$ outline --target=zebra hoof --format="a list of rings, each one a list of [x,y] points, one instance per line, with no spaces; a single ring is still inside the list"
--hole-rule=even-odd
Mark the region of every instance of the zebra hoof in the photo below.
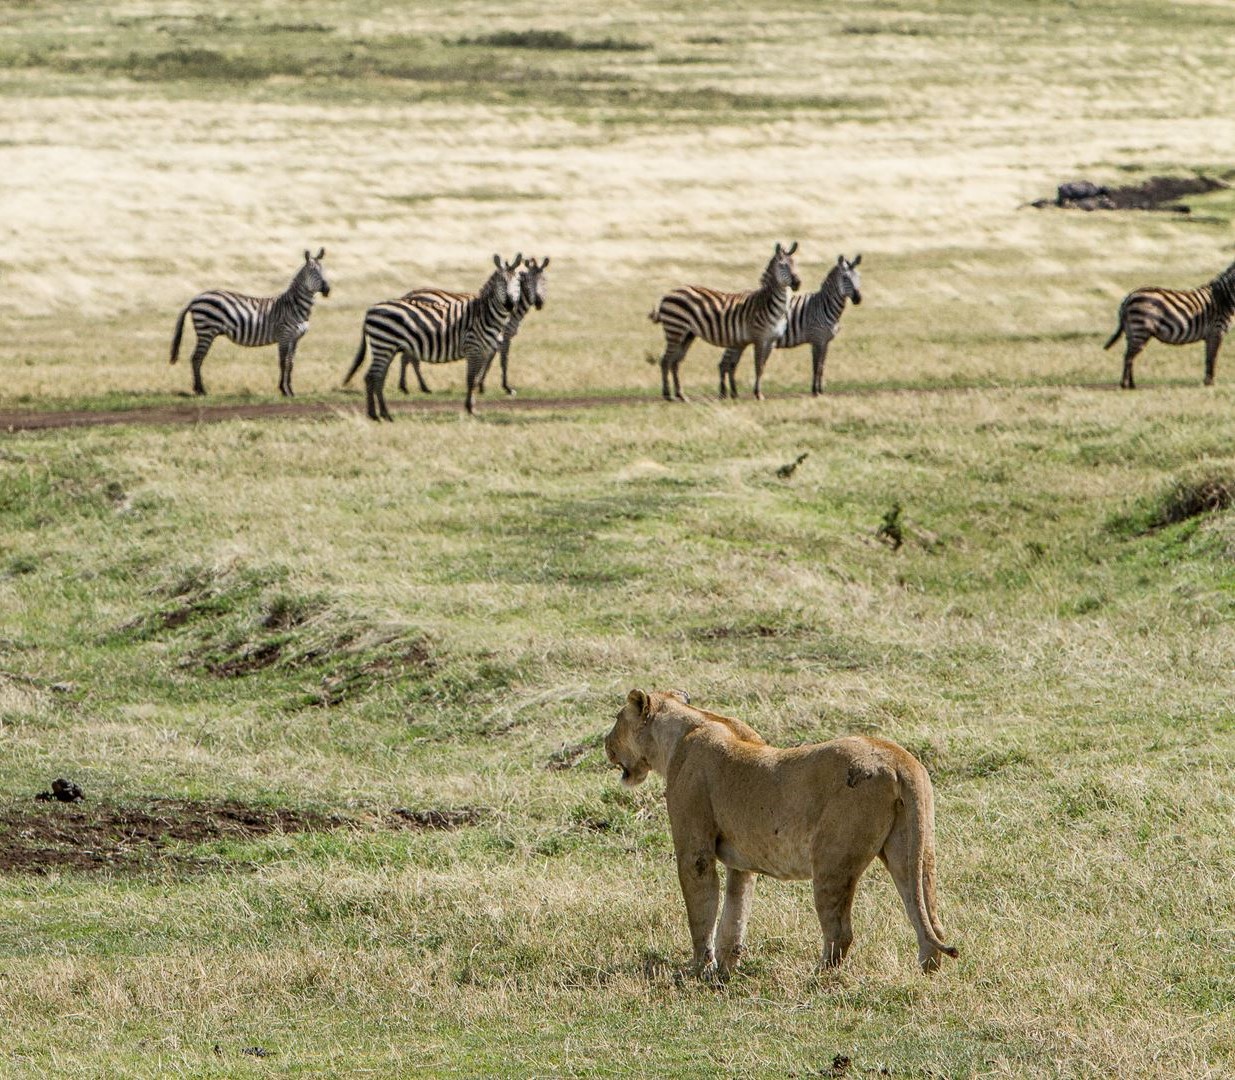
[[[506,387],[505,389],[508,396],[514,396],[518,393],[514,388]]]

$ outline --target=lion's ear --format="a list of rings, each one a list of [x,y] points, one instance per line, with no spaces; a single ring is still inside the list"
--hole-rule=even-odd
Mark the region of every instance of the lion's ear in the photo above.
[[[637,709],[642,717],[646,717],[648,713],[650,705],[650,698],[642,689],[633,689],[628,693],[627,703]]]

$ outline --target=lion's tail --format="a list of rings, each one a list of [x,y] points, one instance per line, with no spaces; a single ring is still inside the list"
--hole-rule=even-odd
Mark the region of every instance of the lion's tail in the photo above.
[[[933,948],[953,958],[959,957],[959,949],[943,941],[946,935],[940,923],[937,911],[935,860],[933,794],[929,776],[923,766],[916,762],[913,776],[901,771],[903,799],[910,839],[909,868],[914,904],[921,935]],[[938,963],[919,956],[925,970],[932,970]]]

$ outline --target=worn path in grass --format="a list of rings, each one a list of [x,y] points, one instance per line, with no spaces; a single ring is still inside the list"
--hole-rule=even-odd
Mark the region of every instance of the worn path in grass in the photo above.
[[[310,402],[274,402],[257,404],[158,406],[111,410],[0,410],[0,431],[11,432],[134,424],[146,426],[211,423],[242,419],[325,417],[345,415],[364,415],[364,406],[358,403]],[[524,411],[558,409],[589,409],[607,406],[659,405],[664,400],[658,395],[631,395],[496,399],[486,403],[483,411]],[[962,393],[994,388],[990,386],[966,385],[962,386],[847,388],[828,392],[824,397],[866,397],[886,394],[899,396],[908,395]],[[458,401],[444,398],[439,400],[389,403],[392,413],[432,412],[438,413],[461,409]],[[1068,384],[1055,387],[1082,390],[1114,389],[1114,382]],[[768,394],[768,399],[807,397],[803,394]],[[709,396],[697,396],[694,402],[713,402],[719,400]],[[1041,384],[1025,384],[1025,389],[1041,388]]]

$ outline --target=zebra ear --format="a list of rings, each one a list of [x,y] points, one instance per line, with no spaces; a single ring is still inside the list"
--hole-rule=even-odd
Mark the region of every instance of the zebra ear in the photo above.
[[[781,244],[778,242],[776,243],[774,255],[778,256],[782,253],[783,249]]]
[[[794,241],[792,245],[787,249],[786,254],[790,256],[794,254],[798,248],[798,242]]]
[[[324,256],[325,250],[323,246],[319,251],[315,258],[320,261]]]
[[[517,267],[522,261],[522,254],[520,251],[515,257],[511,265],[511,269]]]
[[[853,267],[857,267],[860,263],[863,256],[859,253],[854,259],[850,265]]]
[[[304,252],[304,256],[306,263],[311,260],[311,256],[310,252],[307,248]]]
[[[502,269],[502,262],[501,258],[499,254],[494,254],[493,258],[494,264],[498,269]]]
[[[549,265],[550,257],[546,256],[540,265],[539,269],[543,270]]]

